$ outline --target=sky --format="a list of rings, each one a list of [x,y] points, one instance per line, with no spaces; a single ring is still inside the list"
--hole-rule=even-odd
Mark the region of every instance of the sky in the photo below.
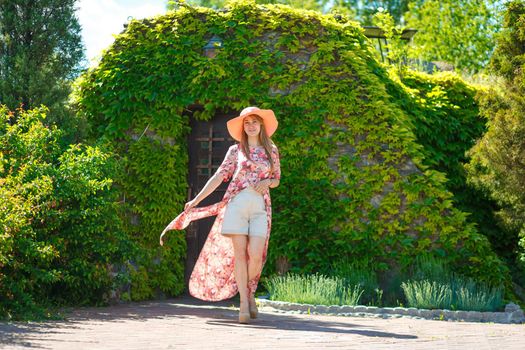
[[[123,25],[128,22],[129,17],[136,19],[155,16],[166,12],[166,8],[167,0],[79,0],[77,3],[77,16],[82,29],[82,36],[86,51],[86,58],[91,65],[97,61],[103,49],[107,48],[114,40],[113,34],[118,34],[124,29]]]

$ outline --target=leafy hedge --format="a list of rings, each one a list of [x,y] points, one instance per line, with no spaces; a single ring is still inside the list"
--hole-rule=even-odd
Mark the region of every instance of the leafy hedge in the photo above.
[[[498,220],[493,215],[499,208],[495,201],[489,198],[486,192],[480,190],[468,183],[465,165],[469,160],[466,154],[482,136],[486,132],[488,117],[480,112],[481,101],[496,93],[488,90],[484,87],[468,84],[455,74],[447,72],[429,74],[411,71],[405,71],[400,81],[394,78],[388,89],[392,101],[405,111],[413,124],[412,128],[416,137],[417,143],[423,146],[423,164],[446,174],[446,187],[452,193],[456,208],[469,213],[467,221],[476,224],[479,231],[487,237],[499,256],[508,260],[512,254],[513,234],[497,225]]]
[[[260,6],[248,1],[232,2],[225,12],[184,6],[163,16],[131,22],[102,57],[100,63],[81,78],[76,93],[78,107],[91,124],[93,137],[111,140],[125,170],[119,175],[120,192],[128,206],[130,224],[125,229],[142,246],[142,273],[135,284],[148,287],[136,297],[146,297],[157,287],[176,295],[183,287],[182,266],[185,250],[183,234],[171,235],[165,251],[156,244],[161,229],[183,208],[186,196],[188,110],[198,119],[207,120],[218,112],[235,113],[249,104],[274,109],[281,123],[274,139],[281,150],[283,179],[280,186],[272,192],[274,219],[266,274],[275,272],[277,259],[288,262],[291,272],[329,272],[335,260],[351,257],[357,261],[371,261],[375,270],[388,274],[390,270],[409,266],[417,255],[429,252],[450,261],[463,273],[494,284],[508,282],[508,270],[493,252],[487,239],[466,221],[466,214],[454,208],[451,193],[446,190],[446,178],[442,173],[429,169],[424,163],[425,149],[417,143],[413,121],[406,109],[392,101],[391,78],[374,57],[373,49],[356,23],[339,21],[332,16],[275,5]],[[203,56],[203,47],[214,34],[221,37],[224,44],[215,60]]]
[[[97,147],[75,144],[65,149],[59,144],[63,132],[55,127],[46,127],[42,124],[47,111],[43,108],[26,111],[9,112],[6,107],[0,106],[0,318],[46,317],[43,306],[54,304],[98,304],[106,302],[115,286],[115,281],[112,277],[112,264],[124,263],[132,253],[133,246],[121,228],[121,222],[116,209],[116,192],[112,187],[112,179],[117,171],[117,164],[111,159],[110,154]]]

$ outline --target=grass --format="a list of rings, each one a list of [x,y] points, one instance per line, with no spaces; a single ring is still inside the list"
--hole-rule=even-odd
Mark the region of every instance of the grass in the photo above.
[[[289,302],[320,305],[357,305],[363,293],[363,289],[360,285],[351,286],[347,286],[342,278],[336,277],[330,277],[317,274],[304,276],[293,274],[288,274],[284,276],[274,276],[267,279],[265,283],[266,287],[270,293],[270,299]]]
[[[403,282],[401,286],[404,292],[409,306],[412,307],[428,309],[449,309],[452,302],[452,289],[447,285],[434,281],[422,280],[424,281],[413,281]]]
[[[495,288],[482,284],[476,283],[471,279],[466,279],[461,276],[452,273],[448,265],[441,259],[437,259],[431,256],[422,256],[417,258],[411,280],[402,283],[402,288],[408,305],[412,307],[432,309],[437,308],[455,310],[482,311],[496,311],[502,304],[503,292],[501,288]]]
[[[402,287],[409,306],[418,308],[433,309],[467,310],[470,311],[496,311],[502,304],[502,292],[501,288],[492,288],[482,284],[477,284],[470,280],[464,280],[459,277],[452,277],[451,283],[425,280],[419,281],[408,281],[402,283]]]
[[[392,295],[404,300],[395,299],[398,305],[405,305],[417,308],[480,311],[497,311],[503,304],[503,292],[501,288],[487,286],[453,273],[445,261],[431,256],[419,256],[404,276],[399,271],[391,274],[389,286],[386,290],[392,294],[392,287],[395,293]],[[379,288],[378,277],[368,263],[358,263],[350,261],[338,261],[331,270],[332,277],[319,274],[309,275],[288,274],[284,276],[275,276],[267,278],[263,283],[270,294],[270,299],[289,302],[320,305],[373,305],[381,307],[384,302],[383,290]]]
[[[334,263],[331,269],[331,275],[336,276],[344,280],[344,286],[361,286],[363,289],[363,293],[359,302],[363,305],[372,305],[381,306],[383,302],[383,291],[380,287],[378,282],[377,275],[371,267],[372,264],[368,261],[355,261],[347,259],[343,259]]]
[[[477,284],[470,280],[465,281],[459,279],[454,287],[455,293],[455,307],[459,310],[484,311],[494,311],[500,308],[502,304],[503,292],[501,288],[489,287],[485,285]]]

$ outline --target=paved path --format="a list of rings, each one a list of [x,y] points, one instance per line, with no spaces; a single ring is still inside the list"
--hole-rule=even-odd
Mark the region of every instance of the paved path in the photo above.
[[[70,350],[93,349],[141,349],[266,349],[447,349],[478,350],[491,349],[504,350],[525,349],[525,325],[512,325],[422,320],[405,318],[385,319],[278,313],[269,307],[261,309],[259,318],[249,325],[237,324],[237,300],[215,303],[206,303],[190,297],[181,297],[164,301],[136,303],[100,308],[81,308],[73,310],[66,321],[52,321],[41,323],[0,323],[0,349],[65,349]]]

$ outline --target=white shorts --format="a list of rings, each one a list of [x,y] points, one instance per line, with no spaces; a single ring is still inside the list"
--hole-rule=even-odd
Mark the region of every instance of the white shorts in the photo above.
[[[263,195],[258,192],[252,187],[247,187],[236,195],[228,204],[226,207],[221,232],[223,234],[231,234],[255,236],[262,237],[266,237],[267,233],[267,215]]]

